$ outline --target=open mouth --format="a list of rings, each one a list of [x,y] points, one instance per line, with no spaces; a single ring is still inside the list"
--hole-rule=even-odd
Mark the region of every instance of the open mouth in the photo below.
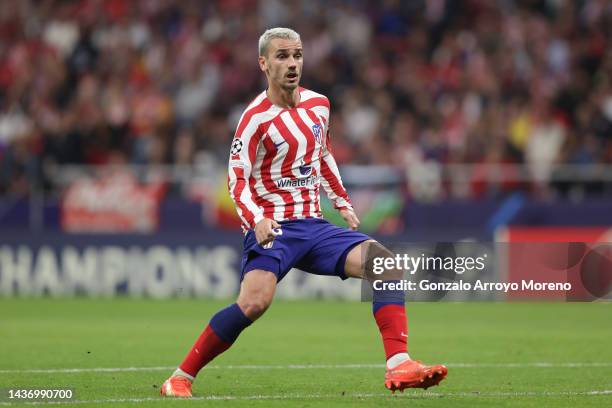
[[[295,79],[299,76],[298,75],[297,73],[288,73],[287,76],[287,78],[291,79]]]

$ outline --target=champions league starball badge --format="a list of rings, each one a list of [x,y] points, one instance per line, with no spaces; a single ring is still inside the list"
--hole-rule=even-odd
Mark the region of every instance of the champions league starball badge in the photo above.
[[[230,151],[231,155],[235,155],[241,152],[243,145],[242,139],[234,138],[232,142],[231,149]]]

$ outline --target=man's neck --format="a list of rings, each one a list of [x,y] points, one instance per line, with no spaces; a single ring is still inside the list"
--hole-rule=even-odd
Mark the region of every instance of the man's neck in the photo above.
[[[295,107],[299,104],[300,100],[300,96],[299,87],[292,90],[286,90],[281,88],[269,86],[267,92],[266,90],[268,99],[275,105],[279,106],[283,108],[290,109]]]

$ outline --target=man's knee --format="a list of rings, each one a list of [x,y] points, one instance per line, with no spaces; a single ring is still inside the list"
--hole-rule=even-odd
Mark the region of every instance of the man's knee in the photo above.
[[[276,276],[270,272],[259,270],[255,270],[248,273],[243,281],[237,303],[240,308],[247,317],[253,321],[259,318],[268,308],[272,302],[276,286]]]
[[[240,300],[237,302],[240,308],[243,312],[249,319],[253,321],[257,319],[262,315],[263,315],[270,305],[271,303],[271,298],[270,300],[263,298],[248,298]]]

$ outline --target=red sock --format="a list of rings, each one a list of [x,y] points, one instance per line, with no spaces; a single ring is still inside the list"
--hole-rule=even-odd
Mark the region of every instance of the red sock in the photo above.
[[[204,329],[182,363],[179,368],[190,375],[195,377],[202,368],[218,355],[222,353],[230,347],[232,343],[228,343],[219,338],[209,325]]]
[[[405,305],[389,304],[381,307],[374,313],[374,316],[382,337],[386,356],[387,359],[398,353],[407,353],[407,322],[405,310]]]

